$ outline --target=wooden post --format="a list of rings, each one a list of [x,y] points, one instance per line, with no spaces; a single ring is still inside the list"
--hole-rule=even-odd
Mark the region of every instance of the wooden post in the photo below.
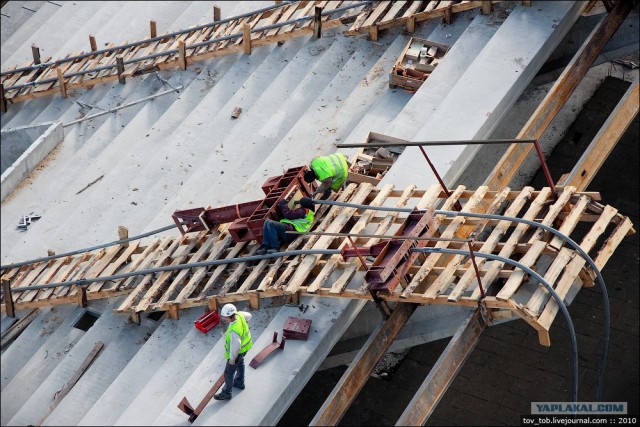
[[[118,236],[119,240],[124,240],[128,238],[129,237],[127,228],[123,226],[118,226]],[[129,242],[125,243],[124,242],[124,246],[129,246]]]
[[[179,320],[180,316],[179,315],[178,305],[174,304],[170,304],[172,305],[169,305],[168,313],[168,317],[175,320]]]
[[[207,304],[209,312],[210,311],[217,311],[217,299],[214,297],[213,297],[209,299]]]
[[[5,95],[4,84],[0,85],[0,111],[4,112],[3,113],[7,111],[7,101]]]
[[[252,309],[257,310],[260,308],[260,293],[258,292],[253,292],[249,293],[249,305]]]
[[[135,312],[130,315],[130,319],[132,323],[134,323],[138,325],[140,325],[141,321],[140,313],[139,312]]]
[[[120,84],[125,84],[125,78],[123,74],[124,72],[124,66],[123,59],[122,55],[118,55],[116,58],[117,68],[118,79]]]
[[[154,20],[150,20],[150,38],[153,38],[157,37],[157,28],[156,21]]]
[[[65,98],[67,97],[66,86],[62,70],[58,67],[56,70],[59,87],[61,95]]]
[[[251,53],[251,36],[250,31],[251,29],[249,24],[245,23],[244,25],[243,23],[243,38],[242,42],[244,50],[244,53],[250,55]]]
[[[91,51],[96,51],[97,49],[97,43],[94,35],[89,35],[89,39]]]
[[[48,249],[47,251],[47,255],[49,256],[53,256],[55,255],[55,251],[51,250],[53,249]]]
[[[444,13],[443,18],[444,23],[448,25],[451,24],[452,20],[452,12],[451,5],[450,5],[442,12]]]
[[[178,56],[178,61],[180,69],[185,70],[186,70],[187,66],[186,51],[186,45],[184,41],[180,40],[178,44],[179,55]]]
[[[213,21],[215,22],[220,21],[221,17],[221,9],[219,6],[215,5],[213,7]]]
[[[488,15],[491,14],[492,6],[492,4],[490,0],[484,0],[482,1],[481,10],[482,14]]]
[[[319,6],[315,6],[314,25],[314,37],[316,38],[320,38],[321,36],[322,27],[321,14],[323,8]]]
[[[414,32],[415,28],[415,16],[412,16],[408,18],[407,23],[407,32],[412,33]]]
[[[370,40],[375,41],[379,40],[378,39],[378,29],[377,25],[372,25],[369,30],[370,34]]]
[[[34,62],[34,64],[39,64],[41,63],[40,52],[39,47],[38,47],[34,44],[32,44],[31,49],[32,47],[32,51]]]
[[[11,291],[10,282],[9,280],[2,280],[2,287],[4,295],[5,305],[5,310],[8,317],[15,318],[15,311],[13,299]]]
[[[82,286],[77,286],[77,298],[78,306],[83,308],[87,307],[87,303],[86,288]]]
[[[522,3],[523,6],[531,6],[531,1],[529,0],[523,0]]]

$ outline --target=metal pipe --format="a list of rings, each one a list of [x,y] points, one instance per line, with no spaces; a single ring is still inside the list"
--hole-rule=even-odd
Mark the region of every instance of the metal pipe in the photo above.
[[[63,125],[63,127],[66,127],[104,115],[110,113],[117,111],[124,108],[132,106],[145,101],[150,100],[169,93],[176,92],[182,89],[182,86],[177,86],[179,87],[171,89],[152,95],[148,96],[132,102],[107,110],[73,121]]]
[[[481,145],[508,144],[531,143],[537,141],[534,139],[497,139],[479,140],[475,140],[437,141],[426,141],[418,142],[414,141],[394,142],[382,142],[378,143],[374,142],[362,143],[345,143],[335,144],[336,148],[351,148],[384,147],[397,147],[420,146],[438,146],[461,145]]]
[[[540,161],[544,176],[547,181],[547,183],[551,189],[554,196],[557,200],[558,193],[548,167],[540,146],[540,145],[537,139],[534,143],[534,146]]]

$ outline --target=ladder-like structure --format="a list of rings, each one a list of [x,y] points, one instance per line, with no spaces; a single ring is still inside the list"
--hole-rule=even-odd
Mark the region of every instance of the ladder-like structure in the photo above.
[[[2,71],[0,78],[3,110],[6,110],[7,102],[13,103],[58,93],[65,97],[71,89],[87,88],[117,80],[124,84],[126,78],[164,69],[180,68],[185,69],[189,64],[239,52],[250,54],[253,47],[276,43],[311,34],[320,37],[321,31],[336,27],[353,20],[369,1],[298,1],[284,2],[248,13],[175,32],[155,35],[155,23],[152,23],[151,38],[121,45],[108,44],[107,48],[98,50],[94,39],[90,39],[92,49],[87,52],[76,52],[55,60],[48,58],[40,59],[37,47],[34,51],[34,60],[20,67],[14,66]]]
[[[544,287],[530,280],[525,273],[503,262],[482,258],[481,254],[492,254],[515,260],[533,269],[548,282],[563,299],[581,286],[593,286],[595,276],[584,259],[561,239],[539,228],[506,220],[493,220],[460,216],[450,217],[437,213],[429,218],[428,231],[419,235],[440,238],[416,246],[467,250],[467,245],[451,239],[466,229],[476,237],[472,247],[476,255],[477,272],[468,256],[437,253],[421,253],[411,257],[389,292],[370,292],[361,258],[355,257],[345,260],[340,253],[292,255],[242,262],[242,257],[254,255],[258,245],[255,241],[236,243],[225,224],[210,232],[203,231],[154,239],[144,245],[139,241],[1,271],[3,290],[2,310],[9,311],[60,304],[76,303],[128,294],[116,311],[138,319],[141,312],[166,311],[176,319],[180,309],[206,305],[211,310],[224,303],[246,300],[256,309],[261,298],[299,294],[375,300],[485,307],[488,320],[516,315],[521,317],[538,331],[542,343],[548,344],[548,332],[559,308]],[[438,185],[422,191],[413,186],[398,192],[390,185],[377,189],[368,183],[352,184],[340,193],[337,200],[354,204],[452,210],[458,201],[463,212],[487,213],[527,219],[551,226],[570,237],[580,223],[584,235],[574,238],[585,252],[594,254],[595,263],[600,270],[625,236],[633,231],[631,221],[612,207],[598,204],[599,193],[577,193],[573,187],[562,188],[556,200],[550,188],[490,191],[485,186],[471,192],[462,186],[451,190],[448,198]],[[295,239],[285,251],[336,249],[347,251],[354,243],[359,247],[370,247],[385,240],[372,235],[388,235],[401,231],[411,215],[403,211],[382,211],[344,206],[320,205],[313,234]],[[93,281],[98,278],[162,266],[181,266],[208,261],[212,264],[139,275],[108,281]],[[20,287],[72,281],[72,285],[19,291]],[[227,263],[212,263],[217,260],[232,260]],[[399,272],[391,265],[389,271]],[[339,236],[346,233],[356,236]]]

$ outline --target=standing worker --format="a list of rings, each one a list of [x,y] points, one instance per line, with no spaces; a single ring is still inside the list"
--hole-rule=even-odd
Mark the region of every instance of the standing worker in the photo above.
[[[252,340],[250,331],[247,322],[253,317],[250,313],[243,311],[237,311],[236,307],[232,304],[228,303],[223,306],[220,313],[223,321],[229,323],[225,337],[225,356],[227,360],[224,373],[225,382],[221,392],[213,396],[215,400],[229,400],[232,396],[232,386],[241,389],[245,389],[244,378],[245,368],[244,361],[244,357],[247,352],[252,346]]]
[[[317,189],[311,197],[315,199],[317,194],[322,194],[321,200],[327,199],[330,195],[332,190],[337,192],[348,177],[348,171],[349,169],[346,157],[341,153],[337,152],[327,156],[320,156],[315,158],[311,161],[309,170],[304,173],[304,178],[307,183],[311,183],[317,180],[321,181],[321,185]]]
[[[267,218],[263,226],[263,238],[262,243],[256,252],[256,255],[261,255],[274,253],[279,251],[281,243],[293,241],[298,235],[292,234],[287,234],[286,231],[292,231],[305,232],[309,231],[313,224],[315,215],[315,206],[311,199],[307,197],[303,197],[298,202],[302,208],[290,209],[287,204],[288,200],[282,200],[278,205],[282,218],[279,222]]]

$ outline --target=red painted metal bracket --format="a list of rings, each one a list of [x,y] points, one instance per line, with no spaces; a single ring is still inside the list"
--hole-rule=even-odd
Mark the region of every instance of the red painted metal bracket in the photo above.
[[[264,222],[268,219],[278,220],[277,204],[294,190],[299,189],[304,196],[308,196],[313,193],[315,184],[310,184],[303,180],[307,165],[288,169],[283,175],[268,178],[262,186],[266,198],[244,203],[211,209],[199,208],[175,211],[172,216],[181,234],[206,230],[210,231],[222,224],[232,222],[228,231],[236,243],[245,241],[256,240],[261,243],[262,239],[262,229]]]
[[[267,346],[254,357],[251,361],[249,365],[255,369],[263,362],[265,358],[278,348],[284,349],[286,338],[284,335],[280,343],[277,342],[278,333],[274,331],[273,342]]]
[[[372,292],[383,292],[392,293],[396,288],[420,253],[409,251],[413,248],[424,247],[428,243],[428,239],[410,239],[417,237],[432,237],[437,227],[430,227],[433,218],[434,208],[423,210],[413,210],[395,234],[395,239],[379,243],[368,248],[345,248],[340,252],[345,259],[355,256],[357,252],[365,256],[375,256],[376,258],[365,274],[365,280]]]
[[[205,396],[198,406],[194,409],[189,402],[185,396],[177,406],[183,412],[189,416],[189,422],[193,423],[213,397],[218,390],[224,382],[224,374],[222,374],[214,384],[207,394]]]

